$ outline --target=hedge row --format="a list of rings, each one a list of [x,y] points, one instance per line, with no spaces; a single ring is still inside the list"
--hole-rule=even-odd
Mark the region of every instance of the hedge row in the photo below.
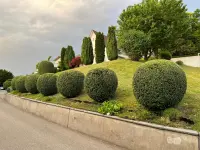
[[[30,93],[35,94],[39,92],[45,96],[53,95],[57,93],[57,92],[61,93],[64,97],[68,98],[72,98],[77,96],[80,95],[84,87],[87,93],[90,97],[96,101],[101,102],[108,100],[114,96],[118,85],[118,80],[116,75],[114,71],[107,69],[99,68],[90,71],[85,78],[84,74],[78,71],[74,71],[74,70],[63,72],[57,77],[57,75],[52,73],[46,73],[41,75],[35,74],[32,75],[15,77],[12,81],[12,89],[20,92],[23,93],[29,92]]]
[[[65,98],[72,98],[77,96],[81,93],[84,87],[88,96],[96,101],[101,102],[108,100],[114,96],[118,85],[118,80],[115,72],[109,69],[101,68],[97,68],[99,69],[94,69],[88,72],[85,78],[84,74],[78,71],[70,70],[72,71],[63,72],[58,76],[52,73],[48,73],[40,75],[35,75],[15,77],[12,81],[12,89],[16,88],[20,92],[29,92],[34,94],[39,92],[45,96],[53,95],[58,92],[62,94]],[[177,105],[183,98],[187,88],[187,83],[186,76],[184,72],[180,66],[173,62],[166,60],[153,60],[143,64],[138,68],[133,77],[133,91],[135,96],[139,103],[148,109],[153,110],[163,110],[169,107],[173,107]]]

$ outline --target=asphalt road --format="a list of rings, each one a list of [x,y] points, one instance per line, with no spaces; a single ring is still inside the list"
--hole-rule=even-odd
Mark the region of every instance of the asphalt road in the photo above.
[[[49,122],[31,114],[22,111],[12,106],[0,99],[0,150],[123,150],[123,149],[102,141],[74,131],[62,127],[56,124]]]

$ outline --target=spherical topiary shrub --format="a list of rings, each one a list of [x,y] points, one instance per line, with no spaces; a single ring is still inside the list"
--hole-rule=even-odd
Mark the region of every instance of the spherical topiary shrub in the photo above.
[[[38,73],[40,74],[51,73],[55,73],[56,71],[56,70],[52,62],[47,61],[43,61],[39,63],[38,69]]]
[[[183,61],[179,60],[175,62],[177,63],[177,64],[181,66],[184,64]]]
[[[9,79],[7,80],[3,83],[3,87],[6,91],[7,89],[7,88],[11,86],[11,81],[13,80]]]
[[[20,76],[20,77],[16,79],[15,84],[16,90],[22,93],[26,93],[27,91],[25,87],[25,82],[26,76]]]
[[[11,86],[7,88],[6,90],[9,94],[12,90],[12,87]]]
[[[159,54],[161,59],[171,60],[172,56],[170,52],[168,51],[160,51],[160,53]]]
[[[57,93],[57,89],[56,84],[57,76],[55,74],[51,73],[45,73],[47,74],[40,75],[40,76],[37,81],[37,88],[39,92],[45,96],[48,96],[53,95]]]
[[[136,98],[142,105],[151,110],[163,110],[169,107],[171,107],[177,105],[183,98],[186,91],[187,85],[186,76],[184,72],[178,65],[173,62],[166,60],[153,60],[148,62],[141,65],[134,74],[133,81],[134,94]]]
[[[116,75],[115,72],[109,69],[98,68],[90,71],[89,72],[86,76],[85,81],[85,89],[87,93],[91,98],[95,100],[95,101],[102,102],[109,99],[110,98],[112,98],[115,94],[118,84],[118,80]]]
[[[28,76],[27,75],[25,82],[25,86],[26,90],[32,94],[37,94],[38,93],[37,86],[37,81],[39,77],[39,75],[37,74],[33,74]]]
[[[21,76],[17,76],[13,78],[11,82],[11,86],[13,90],[16,90],[16,80]]]
[[[84,74],[78,71],[68,71],[66,72],[62,72],[59,76],[57,80],[57,84],[58,92],[62,94],[64,96],[68,98],[72,98],[78,96],[81,92],[83,90],[84,80]]]

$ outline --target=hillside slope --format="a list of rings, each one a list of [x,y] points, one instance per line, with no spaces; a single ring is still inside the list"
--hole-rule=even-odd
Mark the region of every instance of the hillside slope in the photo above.
[[[187,78],[188,83],[187,92],[183,100],[176,108],[173,109],[169,108],[166,112],[168,113],[159,113],[151,112],[147,110],[140,105],[135,98],[133,94],[132,81],[134,73],[138,67],[143,62],[134,62],[130,60],[120,59],[114,61],[101,63],[99,64],[84,66],[74,69],[82,72],[86,75],[89,70],[97,68],[108,68],[112,70],[117,74],[118,80],[118,86],[117,90],[116,95],[112,100],[121,103],[123,106],[123,110],[116,115],[120,117],[137,120],[140,120],[160,124],[177,127],[192,129],[200,131],[200,72],[200,68],[197,68],[185,66],[182,67],[185,72],[186,72]],[[72,107],[94,111],[97,111],[101,104],[97,104],[83,91],[81,95],[73,99],[68,99],[64,98],[61,94],[59,94],[52,96],[45,97],[40,94],[31,95],[33,94],[27,94],[15,93],[15,90],[12,94],[17,94],[22,96],[49,102],[63,105]],[[170,120],[170,117],[175,118],[174,120]],[[180,113],[180,116],[177,116],[177,112]],[[61,73],[57,73],[58,76]]]

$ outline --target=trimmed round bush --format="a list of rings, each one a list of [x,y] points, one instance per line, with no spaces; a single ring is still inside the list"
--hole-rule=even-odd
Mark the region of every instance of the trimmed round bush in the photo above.
[[[16,90],[20,92],[21,93],[26,93],[27,91],[25,87],[25,82],[26,76],[20,76],[20,77],[16,79],[15,84]]]
[[[183,61],[179,60],[175,62],[177,63],[177,64],[181,66],[184,64]]]
[[[159,53],[161,59],[171,60],[172,56],[170,52],[168,51],[160,51],[160,55]]]
[[[141,65],[137,70],[134,75],[133,80],[133,84],[134,94],[139,103],[141,104],[148,109],[157,111],[166,109],[167,108],[177,105],[183,98],[187,88],[187,84],[185,72],[177,65],[173,62],[166,60],[153,60],[148,62]]]
[[[37,81],[37,88],[39,92],[45,96],[55,95],[57,93],[57,89],[56,84],[57,76],[55,74],[51,73],[45,73],[47,74],[40,75],[40,76]]]
[[[118,80],[116,75],[114,71],[113,71],[109,69],[99,68],[97,69],[92,70],[86,75],[85,82],[85,89],[87,93],[89,96],[90,97],[96,101],[101,102],[102,102],[109,99],[110,98],[112,98],[115,94],[118,84]]]
[[[17,76],[13,78],[11,82],[11,86],[13,90],[16,90],[16,80],[21,76]]]
[[[25,82],[25,86],[26,90],[32,94],[37,94],[38,93],[37,86],[37,81],[39,77],[39,75],[37,74],[31,74],[33,75],[28,75],[26,78]]]
[[[55,73],[56,71],[56,70],[52,62],[47,61],[43,61],[39,63],[38,69],[38,73],[40,74],[51,73]]]
[[[6,91],[7,89],[7,88],[11,86],[11,79],[6,80],[3,84],[3,87]]]
[[[6,90],[9,94],[12,90],[12,87],[11,86],[7,88]]]
[[[78,71],[68,71],[66,72],[62,72],[59,76],[57,80],[57,84],[58,92],[62,94],[64,96],[68,98],[72,98],[78,96],[81,92],[83,90],[84,80],[84,74]]]

